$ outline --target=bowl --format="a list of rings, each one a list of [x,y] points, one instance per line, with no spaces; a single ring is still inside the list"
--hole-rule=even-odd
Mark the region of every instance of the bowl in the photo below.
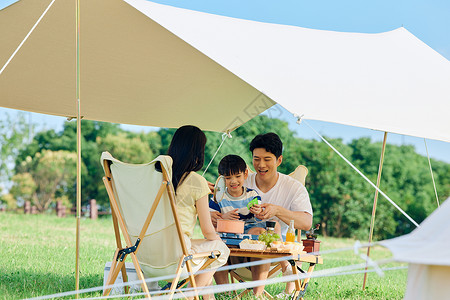
[[[231,233],[235,233],[240,234],[244,233],[244,226],[245,222],[244,221],[236,220],[232,220],[218,219],[217,222],[217,230],[218,232]]]
[[[283,242],[279,241],[275,241],[270,244],[270,245],[272,249],[274,249],[278,250],[283,248]]]

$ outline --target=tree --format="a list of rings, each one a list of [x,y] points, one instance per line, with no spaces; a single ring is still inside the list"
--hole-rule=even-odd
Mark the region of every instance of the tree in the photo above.
[[[217,167],[221,159],[228,154],[239,154],[251,168],[252,156],[248,145],[256,135],[271,132],[277,133],[283,141],[283,162],[278,170],[282,173],[289,174],[300,164],[306,165],[310,171],[305,183],[309,192],[314,212],[314,223],[322,223],[322,233],[330,236],[367,238],[375,190],[325,144],[319,141],[300,139],[290,129],[286,122],[266,116],[257,116],[231,133],[233,137],[226,140],[205,175],[206,179],[214,183],[217,178]],[[104,174],[99,158],[102,151],[108,151],[121,160],[133,163],[142,163],[150,161],[159,154],[166,154],[174,133],[176,129],[163,128],[147,133],[126,132],[114,124],[90,121],[82,121],[82,202],[95,197],[100,205],[108,206],[108,198],[101,179]],[[386,152],[380,188],[419,223],[437,207],[432,183],[426,158],[416,153],[413,146],[397,146],[387,144]],[[38,133],[30,144],[25,146],[17,155],[13,190],[14,194],[7,197],[10,203],[12,198],[23,202],[33,190],[32,178],[36,187],[35,194],[44,193],[36,179],[36,171],[21,168],[22,164],[29,165],[29,160],[36,164],[44,154],[44,150],[61,151],[75,155],[76,147],[76,122],[66,122],[61,133],[51,130]],[[373,182],[376,182],[381,146],[381,142],[374,143],[368,138],[359,138],[346,145],[339,139],[330,139],[332,144]],[[380,194],[378,204],[374,235],[374,240],[397,236],[410,231],[415,227],[387,201]],[[438,192],[441,202],[450,195],[450,165],[443,162],[431,160]],[[212,158],[222,141],[223,133],[205,132],[207,139],[205,150],[205,162],[202,173]],[[75,203],[75,183],[68,179],[48,198],[57,199],[67,199]],[[50,174],[40,173],[45,177],[52,178]]]
[[[103,138],[109,135],[114,135],[124,131],[116,124],[94,121],[82,120],[81,135],[81,139],[82,161],[84,166],[82,170],[82,202],[86,203],[90,199],[97,199],[97,203],[101,205],[108,203],[108,199],[101,179],[104,174],[100,161],[101,152],[98,147],[97,141],[97,137]],[[37,133],[34,137],[31,143],[21,150],[16,160],[16,166],[30,157],[34,159],[36,155],[44,150],[59,151],[61,150],[76,153],[77,146],[76,137],[76,122],[65,122],[62,132],[56,132],[53,130],[49,130]],[[75,204],[76,194],[76,188],[67,189],[65,196]],[[16,173],[21,171],[16,168]]]
[[[64,150],[58,151],[44,150],[36,154],[34,158],[30,157],[23,161],[19,167],[20,172],[13,177],[14,183],[11,191],[14,195],[16,199],[22,199],[22,201],[30,200],[37,207],[38,211],[42,212],[46,211],[56,198],[66,195],[68,190],[74,189],[76,176],[76,163],[77,159],[76,154]]]
[[[0,182],[5,183],[11,179],[13,173],[14,165],[16,158],[20,152],[26,145],[34,125],[27,123],[24,113],[18,112],[13,119],[9,114],[5,113],[0,120]]]
[[[16,174],[12,177],[13,185],[10,190],[11,195],[14,197],[21,207],[26,201],[37,202],[35,198],[36,196],[37,185],[32,176],[29,172],[20,173]],[[29,161],[31,163],[31,157]]]
[[[272,119],[266,116],[262,115],[254,118],[241,126],[231,133],[232,138],[227,138],[208,170],[205,176],[209,181],[215,182],[218,175],[217,170],[220,160],[225,156],[229,154],[233,154],[241,156],[247,164],[252,168],[252,154],[249,149],[250,142],[256,135],[271,132],[277,133],[283,141],[284,145],[288,145],[294,141],[294,134],[288,127],[287,123],[278,119]],[[206,132],[207,140],[205,151],[205,168],[212,158],[223,139],[223,134],[214,132]],[[280,169],[281,172],[285,172],[287,168],[291,168],[291,165],[286,165],[283,163]],[[292,168],[292,171],[296,168]]]
[[[6,193],[8,194],[4,194],[0,195],[0,204],[2,203],[7,206],[5,207],[8,209],[13,210],[17,208],[17,202],[13,195],[10,193]]]
[[[111,153],[114,157],[122,161],[130,163],[144,163],[149,162],[153,159],[154,155],[148,144],[136,136],[130,138],[126,133],[122,132],[115,135],[110,134],[103,138],[101,137],[97,137],[98,148],[102,151],[107,151]]]

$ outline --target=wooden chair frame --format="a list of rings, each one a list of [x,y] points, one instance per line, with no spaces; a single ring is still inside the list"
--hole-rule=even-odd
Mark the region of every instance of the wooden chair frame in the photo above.
[[[130,255],[138,277],[141,281],[141,287],[147,298],[151,298],[143,273],[140,267],[135,253],[139,250],[139,243],[143,239],[152,219],[157,207],[164,192],[167,192],[175,222],[176,227],[183,254],[179,261],[175,276],[171,284],[168,295],[168,299],[172,299],[176,289],[181,293],[179,289],[190,282],[194,289],[195,299],[199,299],[194,276],[192,269],[191,260],[195,258],[209,258],[197,272],[202,271],[220,256],[220,251],[214,251],[206,253],[189,254],[186,247],[181,226],[178,219],[173,188],[167,174],[167,172],[161,163],[161,167],[163,176],[163,181],[156,196],[153,204],[145,221],[135,244],[132,244],[125,223],[114,194],[113,179],[110,166],[113,162],[109,160],[103,160],[105,175],[103,179],[110,201],[113,223],[117,247],[115,251],[113,261],[106,282],[106,286],[114,284],[121,270],[123,282],[127,282],[128,278],[126,273],[125,262],[126,257]],[[184,265],[185,265],[190,276],[177,287]],[[106,288],[102,296],[108,296],[112,288]],[[122,246],[120,233],[121,231],[125,241],[125,247]],[[124,290],[128,294],[128,287]]]

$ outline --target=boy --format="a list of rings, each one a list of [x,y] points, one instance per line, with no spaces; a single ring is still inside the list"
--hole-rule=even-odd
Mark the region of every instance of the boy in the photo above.
[[[246,163],[240,156],[234,155],[226,155],[220,162],[218,168],[219,175],[223,175],[225,179],[226,191],[222,200],[218,204],[210,200],[210,208],[219,212],[218,219],[245,220],[244,233],[258,235],[265,231],[261,228],[266,228],[266,222],[254,216],[262,213],[261,202],[261,198],[255,190],[245,187],[245,181],[248,176],[248,172]],[[217,284],[225,284],[229,283],[228,278],[228,271],[218,271],[213,275]],[[281,237],[281,228],[278,222],[276,222],[275,231]],[[258,202],[249,209],[246,206],[256,198]]]
[[[255,218],[253,214],[258,214],[262,211],[260,205],[261,199],[256,191],[245,187],[244,184],[248,176],[248,170],[245,162],[239,155],[226,155],[220,162],[218,168],[219,175],[223,176],[225,179],[226,190],[223,199],[217,203],[210,201],[210,208],[221,213],[221,219],[241,220],[245,221],[244,233],[254,234],[252,228],[259,227],[265,227],[265,221]]]

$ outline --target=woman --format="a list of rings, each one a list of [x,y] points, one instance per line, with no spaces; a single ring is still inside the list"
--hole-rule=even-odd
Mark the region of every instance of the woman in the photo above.
[[[215,231],[211,221],[208,202],[208,195],[210,192],[206,179],[195,172],[203,168],[204,160],[204,153],[206,141],[206,136],[200,129],[194,126],[188,125],[180,127],[175,133],[168,150],[168,155],[173,159],[172,174],[172,182],[175,190],[177,210],[180,222],[185,238],[187,244],[188,252],[192,253],[207,252],[214,250],[218,250],[221,254],[219,258],[213,263],[209,267],[211,271],[200,274],[194,278],[198,287],[210,285],[215,269],[225,264],[228,258],[230,252],[228,248],[221,240]],[[200,240],[192,239],[193,233],[198,214],[201,230],[205,238]],[[204,299],[213,299],[214,295],[204,295]]]

